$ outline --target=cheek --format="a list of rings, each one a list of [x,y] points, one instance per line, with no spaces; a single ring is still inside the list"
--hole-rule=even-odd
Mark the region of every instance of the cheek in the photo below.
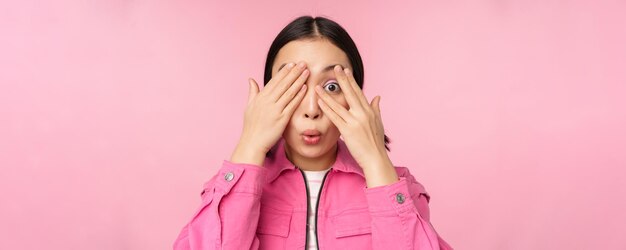
[[[326,135],[326,139],[332,141],[339,137],[340,136],[340,132],[338,128],[337,128],[331,121],[328,127]]]
[[[282,136],[284,138],[291,141],[298,137],[299,136],[297,131],[298,131],[292,123],[290,122],[285,128],[283,131]]]
[[[335,98],[336,101],[341,104],[344,108],[348,109],[349,107],[349,106],[344,95],[343,94],[341,95],[340,96]]]
[[[293,117],[293,115],[283,131],[283,135],[290,134],[291,132],[296,131],[296,129],[294,123],[295,122]]]

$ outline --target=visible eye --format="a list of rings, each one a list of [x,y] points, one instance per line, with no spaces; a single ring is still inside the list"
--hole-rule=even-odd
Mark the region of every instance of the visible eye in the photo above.
[[[335,92],[337,93],[341,91],[340,88],[340,87],[337,82],[331,81],[333,82],[330,82],[324,86],[324,89],[329,90],[331,92]]]

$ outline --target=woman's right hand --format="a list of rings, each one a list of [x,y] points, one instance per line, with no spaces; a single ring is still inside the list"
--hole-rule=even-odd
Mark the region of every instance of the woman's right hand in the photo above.
[[[255,79],[249,78],[249,95],[246,109],[244,115],[244,119],[243,130],[238,144],[230,160],[231,162],[252,164],[263,166],[266,153],[270,150],[282,135],[286,126],[290,120],[294,111],[302,100],[306,92],[306,86],[305,82],[309,75],[309,71],[303,61],[297,65],[290,63],[286,65],[276,73],[263,89],[261,92]]]

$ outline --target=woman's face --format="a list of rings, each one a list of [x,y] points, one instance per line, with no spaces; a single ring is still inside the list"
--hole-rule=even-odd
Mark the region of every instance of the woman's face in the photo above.
[[[313,88],[318,85],[339,103],[348,110],[348,105],[336,79],[332,66],[339,64],[344,68],[352,68],[346,54],[340,49],[325,39],[318,39],[314,40],[295,40],[288,43],[279,50],[272,67],[272,75],[276,74],[283,65],[290,62],[304,61],[310,73],[305,83],[307,87],[305,97],[297,107],[285,129],[283,137],[292,152],[306,158],[316,158],[322,156],[335,146],[340,136],[339,130],[323,112],[317,102],[319,97]],[[309,129],[318,130],[321,134],[318,142],[314,144],[307,143],[303,133]]]

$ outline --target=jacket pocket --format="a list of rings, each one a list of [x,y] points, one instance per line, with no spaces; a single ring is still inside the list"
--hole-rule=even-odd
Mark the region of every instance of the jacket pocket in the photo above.
[[[261,204],[259,221],[257,228],[257,233],[260,234],[273,235],[282,237],[286,238],[289,234],[293,210],[293,207]]]
[[[344,211],[332,217],[331,220],[335,227],[335,237],[339,238],[358,235],[371,234],[371,219],[369,211],[367,207],[364,208],[350,209]]]

